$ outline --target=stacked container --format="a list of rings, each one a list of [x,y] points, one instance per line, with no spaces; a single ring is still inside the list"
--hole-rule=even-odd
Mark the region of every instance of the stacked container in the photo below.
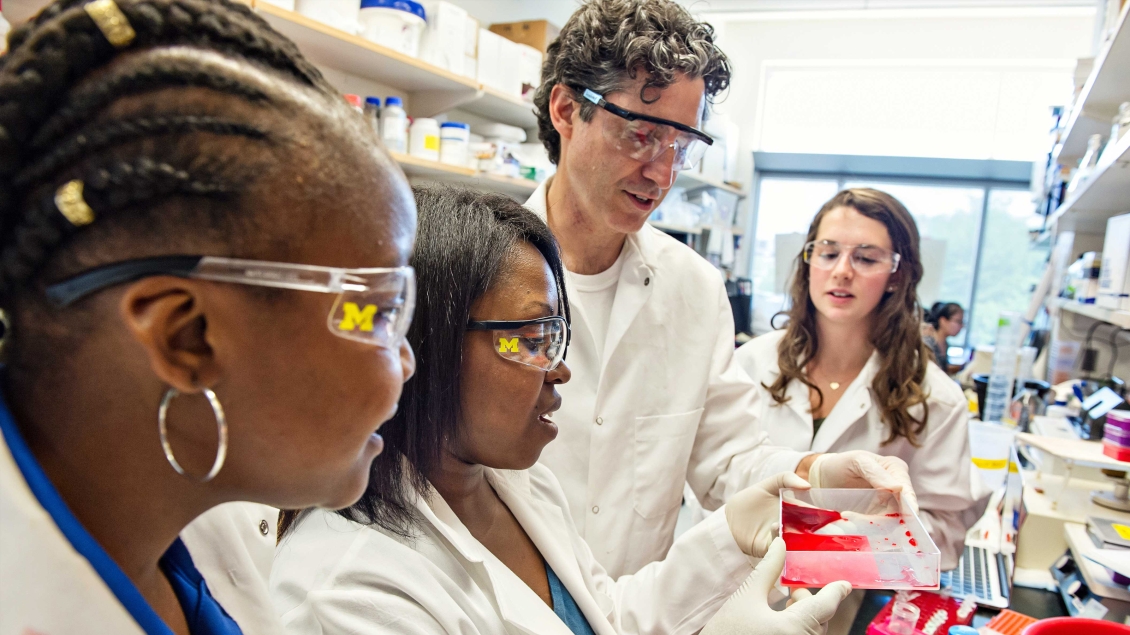
[[[1103,439],[1103,451],[1105,455],[1120,461],[1130,461],[1130,411],[1120,410],[1112,410],[1107,413]]]

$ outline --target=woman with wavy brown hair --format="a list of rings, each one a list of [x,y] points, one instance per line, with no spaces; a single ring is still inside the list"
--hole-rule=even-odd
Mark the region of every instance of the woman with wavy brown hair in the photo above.
[[[941,551],[943,568],[954,568],[962,551],[965,531],[978,517],[971,478],[966,401],[960,389],[933,361],[920,336],[920,308],[915,290],[923,274],[919,251],[919,233],[912,216],[897,199],[876,189],[844,189],[821,207],[810,227],[803,251],[797,255],[786,328],[756,338],[735,353],[738,360],[763,391],[759,421],[775,444],[817,452],[863,450],[901,458],[908,464],[924,522]]]

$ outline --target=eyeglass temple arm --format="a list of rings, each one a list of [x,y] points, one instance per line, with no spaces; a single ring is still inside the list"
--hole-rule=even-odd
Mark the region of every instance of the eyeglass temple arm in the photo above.
[[[63,308],[96,291],[127,282],[131,282],[152,275],[170,275],[188,278],[204,256],[166,256],[127,261],[108,265],[89,270],[67,280],[48,286],[45,292],[49,300],[59,308]]]

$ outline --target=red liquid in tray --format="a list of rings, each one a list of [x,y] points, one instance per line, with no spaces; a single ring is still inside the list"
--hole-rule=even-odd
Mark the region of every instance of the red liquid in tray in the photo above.
[[[831,523],[845,518],[836,511],[813,507],[802,506],[782,501],[782,524],[791,531],[802,532],[810,532],[815,531]]]
[[[781,535],[789,552],[825,552],[817,560],[807,557],[787,559],[781,580],[785,586],[820,586],[836,580],[848,580],[855,588],[884,588],[888,582],[880,571],[875,558],[850,555],[856,553],[890,553],[891,538],[882,538],[888,542],[871,545],[871,539],[866,535],[814,533],[835,521],[848,520],[837,511],[782,502],[782,522]],[[896,575],[912,586],[926,586],[918,581],[913,571],[907,569]],[[905,531],[911,545],[917,545],[909,530]],[[899,519],[899,524],[905,524],[896,512],[885,516]]]
[[[868,538],[864,536],[850,535],[823,535],[804,533],[786,533],[782,534],[787,550],[802,551],[848,551],[855,552],[871,550]]]

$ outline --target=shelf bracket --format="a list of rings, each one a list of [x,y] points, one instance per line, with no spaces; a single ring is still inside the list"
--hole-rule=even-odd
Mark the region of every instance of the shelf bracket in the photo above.
[[[458,90],[421,90],[410,93],[409,102],[410,114],[414,117],[430,117],[459,107],[482,97],[483,93],[482,89],[467,88]]]

